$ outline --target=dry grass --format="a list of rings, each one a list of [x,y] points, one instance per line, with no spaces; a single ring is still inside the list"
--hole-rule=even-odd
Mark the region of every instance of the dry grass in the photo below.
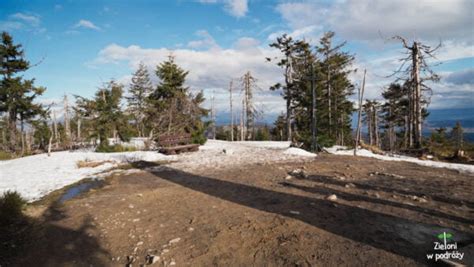
[[[94,168],[98,166],[102,165],[106,163],[112,163],[112,161],[95,161],[85,160],[81,160],[76,163],[77,168]]]

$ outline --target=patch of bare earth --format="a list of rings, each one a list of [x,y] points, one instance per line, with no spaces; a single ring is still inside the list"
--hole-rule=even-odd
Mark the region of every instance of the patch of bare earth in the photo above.
[[[12,264],[22,266],[114,266],[132,263],[133,267],[153,260],[157,266],[278,266],[283,265],[322,266],[414,266],[427,264],[426,255],[432,247],[436,234],[446,230],[454,234],[461,247],[474,240],[474,177],[450,170],[429,168],[402,162],[384,162],[368,158],[322,155],[306,162],[262,163],[215,169],[210,168],[187,172],[178,169],[171,164],[159,167],[147,166],[142,172],[109,178],[106,186],[65,202],[51,205],[37,219],[41,230]],[[296,169],[302,170],[287,175]],[[335,194],[335,199],[326,199]]]

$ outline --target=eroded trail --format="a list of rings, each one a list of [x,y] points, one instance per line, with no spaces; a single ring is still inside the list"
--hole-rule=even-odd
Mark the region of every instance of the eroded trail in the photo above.
[[[105,186],[63,203],[44,207],[44,214],[38,216],[37,233],[20,257],[14,259],[15,264],[26,266],[33,264],[37,266],[110,266],[123,265],[133,260],[133,267],[145,263],[147,255],[154,255],[155,265],[200,266],[266,265],[367,266],[411,266],[427,264],[426,256],[440,232],[449,231],[462,247],[474,241],[474,185],[472,176],[442,169],[433,169],[403,162],[384,162],[367,158],[358,158],[323,154],[314,159],[285,158],[277,163],[270,161],[272,152],[263,150],[250,162],[240,162],[227,167],[221,162],[213,169],[211,160],[197,165],[194,159],[157,166],[150,164],[134,165],[143,169],[141,172],[108,178]],[[328,200],[327,196],[337,195],[337,200]],[[41,206],[31,210],[41,214]],[[287,173],[300,169],[292,177]],[[472,261],[472,251],[465,256]],[[199,157],[198,153],[184,157]]]

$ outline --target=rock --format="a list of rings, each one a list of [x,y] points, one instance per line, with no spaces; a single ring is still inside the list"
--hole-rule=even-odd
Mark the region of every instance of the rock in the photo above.
[[[300,178],[307,178],[307,176],[308,176],[304,170],[300,169],[296,169],[292,171],[289,174],[292,176]]]
[[[291,210],[290,213],[296,215],[300,215],[300,212],[299,211],[295,211]]]
[[[376,198],[380,198],[380,195],[377,193],[375,193],[374,196]]]
[[[227,155],[231,155],[235,152],[233,150],[229,149],[223,149],[223,153]]]
[[[141,220],[138,218],[134,219],[133,218],[132,222],[139,222]]]
[[[194,231],[194,228],[192,227],[190,227],[189,226],[188,231]]]
[[[330,195],[325,199],[332,201],[336,201],[337,199],[337,195],[333,194],[331,195]]]
[[[139,241],[137,244],[137,246],[139,246],[143,245],[144,242],[143,241]]]
[[[289,180],[293,178],[291,175],[287,175],[285,178],[285,180]]]
[[[131,204],[130,203],[128,207],[131,209],[135,208],[133,207],[135,206]]]
[[[176,263],[173,259],[169,264],[171,266],[177,265],[176,264]]]
[[[127,263],[130,264],[131,267],[131,262],[132,264],[135,260],[135,257],[131,255],[128,255],[127,258]],[[120,259],[119,257],[118,260]]]
[[[178,237],[178,238],[173,239],[168,242],[170,244],[178,243],[178,242],[182,239]]]
[[[146,264],[150,265],[155,263],[159,261],[160,260],[160,256],[152,255],[150,254],[145,257]]]
[[[356,187],[355,184],[351,183],[349,183],[344,186],[347,188],[355,188]]]
[[[143,197],[143,194],[140,193],[136,195],[139,197]]]
[[[164,254],[170,251],[168,250],[170,249],[163,249],[161,253]]]

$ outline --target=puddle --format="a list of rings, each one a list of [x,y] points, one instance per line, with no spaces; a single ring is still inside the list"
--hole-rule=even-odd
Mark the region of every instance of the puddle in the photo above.
[[[92,179],[79,184],[74,186],[70,188],[60,197],[59,202],[59,203],[63,203],[68,200],[69,200],[89,191],[91,189],[93,189],[101,187],[104,185],[104,180]]]

